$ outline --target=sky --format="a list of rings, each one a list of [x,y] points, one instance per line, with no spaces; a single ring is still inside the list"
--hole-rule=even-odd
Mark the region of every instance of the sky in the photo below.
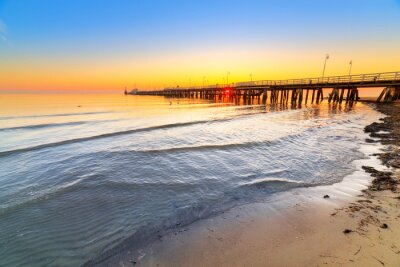
[[[142,90],[158,89],[170,86],[188,86],[225,83],[227,78],[229,82],[317,77],[321,76],[326,53],[330,53],[325,76],[344,75],[348,73],[349,61],[353,61],[353,74],[366,73],[400,71],[400,0],[248,0],[157,1],[153,0],[98,0],[94,1],[70,0],[0,0],[0,93],[53,92],[87,92],[100,93],[117,92],[136,87]]]

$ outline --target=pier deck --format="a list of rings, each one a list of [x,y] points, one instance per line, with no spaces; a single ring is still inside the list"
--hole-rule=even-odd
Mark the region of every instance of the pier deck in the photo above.
[[[154,95],[170,97],[180,97],[193,98],[214,99],[231,98],[237,100],[242,98],[246,101],[250,98],[255,99],[265,104],[269,98],[270,103],[289,103],[296,104],[307,103],[310,98],[311,103],[320,103],[324,98],[324,89],[332,89],[327,98],[329,102],[338,103],[344,102],[349,103],[360,100],[359,95],[359,89],[373,87],[383,91],[376,100],[378,102],[389,102],[400,99],[400,71],[394,72],[376,73],[315,78],[280,80],[267,80],[240,82],[231,84],[219,85],[219,84],[196,87],[187,87],[165,88],[164,90],[152,91],[140,91],[136,93],[139,95]]]

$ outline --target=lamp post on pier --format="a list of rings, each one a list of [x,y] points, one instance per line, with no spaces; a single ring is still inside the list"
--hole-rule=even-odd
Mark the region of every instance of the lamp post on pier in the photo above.
[[[353,65],[352,59],[349,63],[350,67],[349,68],[349,77],[350,79],[352,68],[352,63]]]
[[[227,85],[229,85],[229,78],[230,72],[229,71],[227,72],[226,81]]]
[[[324,65],[322,76],[322,80],[323,80],[325,73],[327,61],[330,57],[329,54],[326,54]]]

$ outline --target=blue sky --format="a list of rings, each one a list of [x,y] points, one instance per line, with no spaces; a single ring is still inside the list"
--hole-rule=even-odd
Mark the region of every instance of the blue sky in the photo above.
[[[0,1],[0,17],[7,28],[7,36],[14,45],[24,49],[45,48],[89,47],[98,46],[108,49],[113,49],[107,46],[115,45],[119,48],[142,46],[154,48],[168,46],[174,43],[189,45],[217,43],[232,41],[237,42],[252,42],[245,39],[286,41],[293,40],[305,41],[325,38],[332,40],[348,38],[357,39],[368,38],[372,32],[378,35],[387,35],[399,33],[400,22],[398,1],[381,0],[291,1],[286,0],[274,1],[133,1],[76,1],[28,0]]]
[[[275,50],[281,53],[310,53],[314,51],[321,57],[324,51],[337,50],[338,54],[359,50],[377,54],[377,50],[394,51],[395,46],[400,46],[400,8],[399,1],[389,0],[358,0],[314,1],[310,0],[298,1],[283,0],[279,1],[236,1],[148,1],[140,0],[132,1],[122,0],[118,1],[36,0],[1,0],[0,5],[0,59],[9,64],[21,65],[21,59],[32,59],[28,67],[35,67],[35,59],[39,65],[52,60],[69,61],[73,58],[76,64],[85,64],[95,67],[99,59],[117,64],[119,60],[130,58],[143,60],[144,56],[156,65],[158,58],[163,58],[184,53],[195,54],[200,51],[218,51],[223,54],[225,50]],[[179,66],[177,73],[182,73],[183,66]]]

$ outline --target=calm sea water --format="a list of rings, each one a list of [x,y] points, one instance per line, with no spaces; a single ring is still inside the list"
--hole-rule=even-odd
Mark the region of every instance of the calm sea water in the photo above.
[[[359,103],[351,110],[330,107],[326,104],[295,109],[256,105],[236,106],[226,103],[215,103],[199,100],[171,100],[160,97],[106,95],[0,95],[0,266],[78,266],[93,258],[101,257],[128,245],[139,246],[161,231],[180,224],[184,225],[240,204],[264,200],[274,193],[297,187],[336,183],[355,170],[352,161],[365,157],[358,149],[365,139],[363,127],[381,116],[370,107]]]

